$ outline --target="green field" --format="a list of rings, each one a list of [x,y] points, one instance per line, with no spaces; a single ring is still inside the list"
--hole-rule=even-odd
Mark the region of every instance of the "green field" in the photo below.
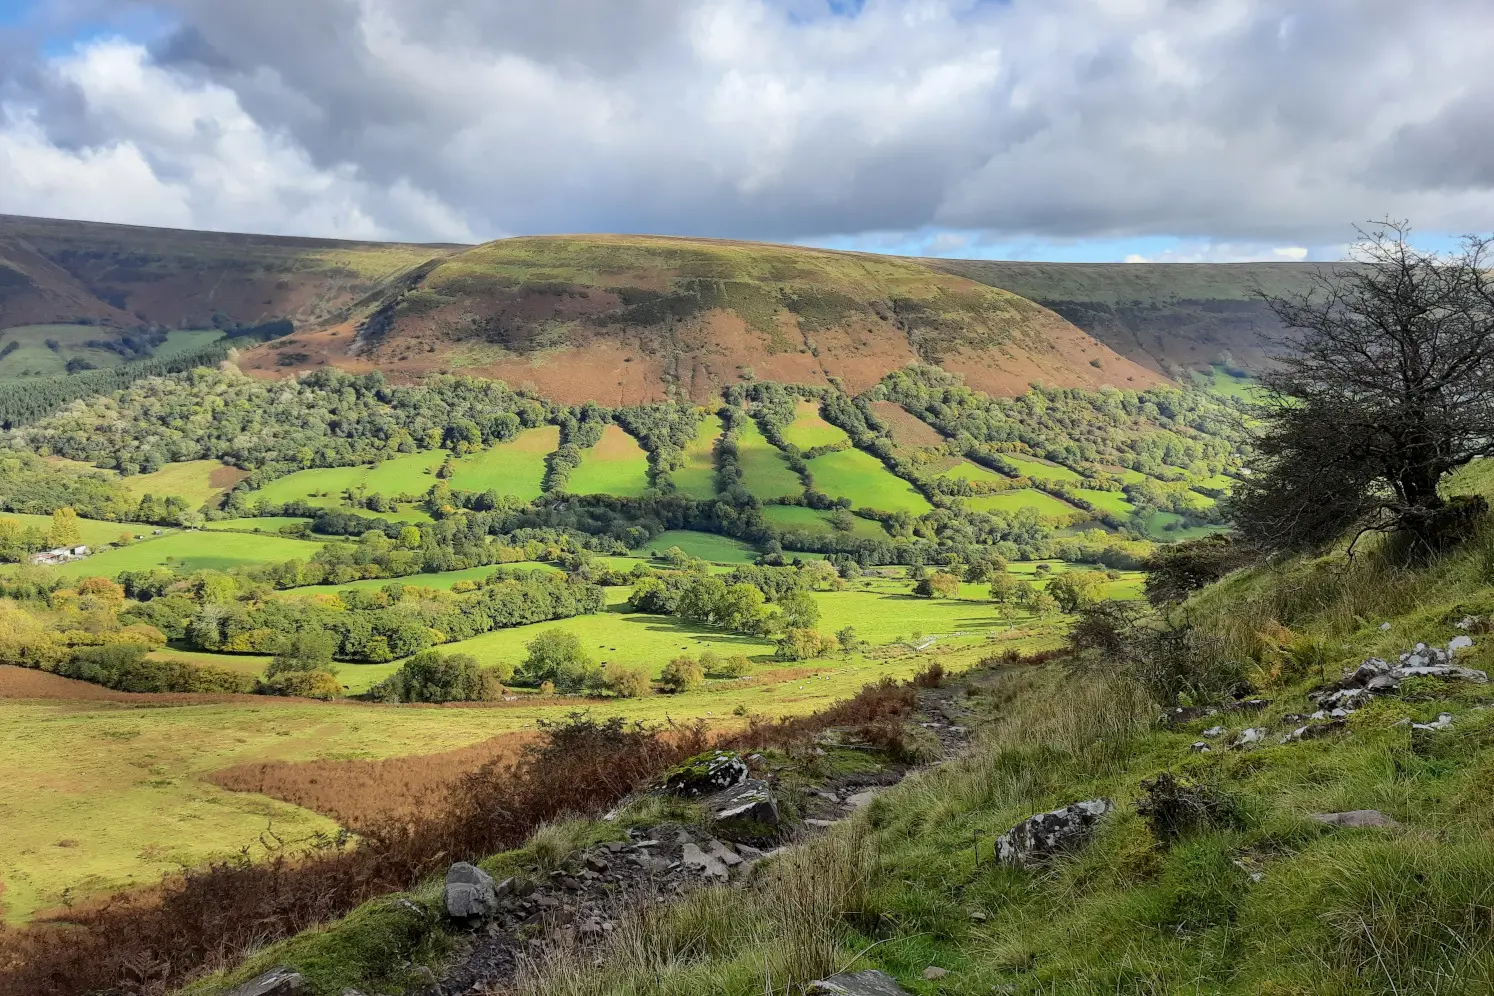
[[[1004,484],[1011,479],[968,460],[960,460],[954,466],[939,472],[935,476],[952,480],[964,480],[971,483]]]
[[[708,533],[686,530],[666,531],[649,542],[643,549],[647,554],[660,554],[676,546],[689,555],[709,562],[732,565],[754,563],[758,554],[750,545],[731,538]]]
[[[714,414],[705,415],[699,424],[696,437],[685,449],[683,454],[684,466],[672,472],[671,477],[679,493],[701,500],[710,500],[716,496],[716,476],[714,452],[714,445],[723,430],[720,418]]]
[[[178,662],[200,667],[215,667],[254,677],[260,676],[273,658],[266,655],[244,654],[224,654],[187,650],[181,650],[167,647],[148,654],[148,659],[164,662]]]
[[[621,497],[638,497],[649,488],[647,454],[633,437],[619,426],[608,424],[597,445],[582,452],[580,465],[572,471],[566,490],[576,495],[605,494]]]
[[[342,493],[349,490],[381,494],[390,498],[403,494],[424,495],[437,480],[434,475],[445,459],[446,452],[437,450],[398,455],[375,466],[322,468],[300,471],[272,481],[248,496],[275,506],[299,500],[318,507],[334,508],[342,505]]]
[[[1215,533],[1227,531],[1228,527],[1222,526],[1202,526],[1184,527],[1182,516],[1172,512],[1156,511],[1148,516],[1143,524],[1143,530],[1148,537],[1156,541],[1170,542],[1194,539]]]
[[[490,565],[446,572],[417,574],[391,578],[370,578],[346,583],[305,586],[284,591],[284,597],[299,597],[311,594],[327,594],[350,589],[356,590],[375,591],[396,583],[408,586],[447,590],[460,581],[480,582],[501,569],[538,570],[559,572],[560,568],[550,564],[523,562],[509,565]]]
[[[1212,366],[1210,374],[1206,375],[1198,371],[1192,371],[1192,377],[1195,385],[1207,391],[1247,402],[1254,402],[1260,399],[1262,392],[1259,382],[1250,377],[1237,377],[1230,374],[1221,366],[1216,364]]]
[[[94,326],[72,325],[39,325],[16,327],[0,331],[0,348],[17,341],[21,346],[0,360],[0,380],[65,374],[68,361],[77,359],[99,369],[119,366],[126,361],[112,350],[89,347],[83,344],[91,340],[109,340],[117,337],[114,330]],[[168,333],[168,339],[155,350],[152,358],[165,358],[204,346],[222,337],[221,330],[175,330]],[[49,339],[59,343],[55,351],[45,344]]]
[[[1031,479],[1075,483],[1083,481],[1083,477],[1071,469],[1047,462],[1004,453],[1000,455],[1003,460],[1018,469],[1021,475]]]
[[[1056,519],[1083,512],[1037,489],[1018,489],[997,494],[961,499],[972,509],[983,512],[1002,512],[1013,513],[1024,508],[1035,508],[1043,517]]]
[[[794,421],[782,431],[784,440],[797,446],[804,451],[820,446],[831,445],[850,441],[850,437],[841,429],[824,420],[819,411],[819,406],[816,402],[804,400],[798,403]]]
[[[1125,493],[1119,492],[1103,491],[1088,489],[1076,489],[1073,494],[1088,501],[1101,511],[1123,516],[1128,516],[1135,511],[1134,505],[1126,499]]]
[[[138,524],[101,521],[79,518],[78,524],[82,542],[95,550],[119,541],[124,534],[143,539],[150,536],[157,527]],[[32,515],[0,511],[0,519],[16,520],[26,527],[35,527],[45,531],[50,529],[53,518],[49,515]]]
[[[547,455],[559,446],[559,427],[547,425],[525,430],[513,440],[458,459],[454,464],[455,472],[448,482],[456,490],[483,492],[491,490],[531,501],[541,495]]]
[[[224,570],[248,565],[297,559],[308,560],[323,544],[276,536],[224,532],[207,535],[193,532],[174,532],[124,547],[108,550],[75,562],[51,568],[64,577],[114,577],[123,572],[148,570],[157,567],[168,567],[188,571],[207,569]]]
[[[905,511],[919,516],[932,510],[932,506],[920,492],[906,481],[896,476],[877,458],[861,450],[848,449],[822,455],[809,462],[810,471],[816,488],[834,498],[850,498],[855,506],[890,512]]]
[[[312,520],[305,518],[272,516],[262,517],[228,519],[205,523],[203,527],[205,530],[254,532],[275,534],[284,525],[308,525]]]
[[[184,498],[192,509],[196,509],[223,494],[234,482],[244,476],[242,472],[213,459],[168,464],[155,473],[127,476],[119,480],[137,501],[149,494],[158,499],[173,496]],[[215,474],[221,479],[217,485],[211,481]]]
[[[802,506],[769,505],[762,508],[765,520],[775,529],[814,533],[829,533],[833,531],[829,513],[819,511]],[[886,539],[887,533],[878,522],[853,516],[853,535],[867,538]]]
[[[787,465],[787,458],[778,448],[769,443],[754,420],[746,419],[739,430],[737,438],[739,460],[743,473],[743,483],[749,492],[761,500],[765,500],[799,494],[804,489],[800,477]]]

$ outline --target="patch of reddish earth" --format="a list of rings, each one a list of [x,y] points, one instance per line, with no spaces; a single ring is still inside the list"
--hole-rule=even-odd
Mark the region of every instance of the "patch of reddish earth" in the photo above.
[[[894,402],[878,401],[870,405],[872,412],[888,426],[894,442],[898,447],[911,449],[940,447],[949,441],[935,429]]]

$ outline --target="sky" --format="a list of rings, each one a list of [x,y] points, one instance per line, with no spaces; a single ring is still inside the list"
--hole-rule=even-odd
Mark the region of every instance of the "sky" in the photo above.
[[[1461,233],[1494,231],[1494,59],[1494,4],[1478,0],[654,0],[0,0],[0,213],[209,229],[369,239],[472,242],[520,234],[619,231],[750,239],[902,254],[1077,261],[1201,261],[1339,259],[1358,225],[1385,218],[1410,220],[1423,244],[1439,248]]]

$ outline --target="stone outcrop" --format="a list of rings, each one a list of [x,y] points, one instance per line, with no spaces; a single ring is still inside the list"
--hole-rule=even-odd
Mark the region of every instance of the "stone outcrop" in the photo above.
[[[845,973],[811,983],[805,990],[806,996],[911,996],[893,978],[880,971],[865,971],[852,973]]]
[[[446,877],[444,896],[444,903],[447,914],[452,918],[463,919],[491,916],[497,909],[500,890],[490,875],[476,866],[466,862],[457,862],[451,866]]]
[[[277,967],[228,992],[227,996],[298,996],[306,991],[304,979],[300,973],[288,967]]]
[[[674,768],[664,776],[664,788],[668,793],[688,798],[697,798],[713,795],[740,784],[748,778],[749,770],[747,764],[740,755],[733,752],[716,750],[692,757]]]
[[[995,858],[1000,863],[1020,867],[1037,866],[1057,855],[1078,849],[1088,842],[1099,820],[1114,807],[1109,799],[1096,799],[1077,803],[1057,810],[1032,816],[1013,827],[995,841]]]

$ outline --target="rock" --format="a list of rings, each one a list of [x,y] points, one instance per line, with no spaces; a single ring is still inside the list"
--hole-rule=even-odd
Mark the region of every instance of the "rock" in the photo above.
[[[894,979],[880,971],[865,971],[853,973],[845,973],[810,983],[805,992],[806,996],[911,996]]]
[[[1347,723],[1341,716],[1325,722],[1306,725],[1294,730],[1280,739],[1281,743],[1303,740],[1311,740],[1346,728]]]
[[[937,966],[930,965],[922,972],[922,978],[927,981],[932,981],[943,977],[949,974],[947,970]]]
[[[1387,621],[1388,622],[1382,622],[1379,627],[1380,631],[1384,632],[1388,632],[1391,628],[1391,623]]]
[[[1061,853],[1076,849],[1086,843],[1100,818],[1112,810],[1112,803],[1106,798],[1077,803],[1061,809],[1032,816],[1018,824],[996,839],[995,856],[999,863],[1023,867],[1031,867]]]
[[[481,869],[467,862],[457,862],[451,866],[446,877],[444,904],[449,917],[463,919],[488,916],[496,912],[499,893],[491,876]],[[512,884],[510,880],[504,884]]]
[[[686,870],[710,879],[726,880],[729,876],[729,870],[721,860],[701,850],[699,846],[693,843],[688,843],[683,846],[681,862]]]
[[[1190,751],[1194,753],[1199,753],[1208,752],[1212,750],[1211,746],[1207,742],[1199,741],[1190,745]]]
[[[716,750],[692,757],[667,773],[664,782],[665,790],[676,795],[693,798],[712,795],[741,784],[748,778],[748,764],[735,752]]]
[[[1216,738],[1224,734],[1226,727],[1217,725],[1203,731],[1202,735],[1206,738]]]
[[[1482,617],[1470,615],[1465,617],[1454,625],[1461,630],[1465,630],[1476,629],[1483,621]]]
[[[1406,667],[1398,669],[1396,673],[1402,678],[1419,677],[1435,677],[1461,680],[1477,683],[1488,683],[1488,675],[1484,671],[1449,665],[1428,665],[1426,666]]]
[[[805,825],[817,829],[827,829],[836,825],[837,821],[811,818],[803,820]]]
[[[1267,734],[1267,730],[1263,728],[1247,728],[1236,737],[1231,746],[1236,749],[1240,749],[1257,744],[1263,741]]]
[[[707,844],[706,853],[722,862],[729,869],[737,867],[743,863],[743,857],[734,851],[727,845],[718,840],[712,839]]]
[[[1471,637],[1466,635],[1459,635],[1451,640],[1447,646],[1447,650],[1450,655],[1454,654],[1459,650],[1470,648],[1474,645]]]
[[[1334,826],[1349,827],[1392,827],[1400,825],[1396,820],[1377,810],[1360,810],[1336,813],[1313,814],[1311,818],[1318,822]]]
[[[747,821],[769,827],[777,826],[781,819],[775,796],[767,782],[755,779],[748,779],[714,797],[710,802],[713,817],[716,822],[737,821]]]
[[[844,801],[844,805],[852,809],[859,809],[867,805],[878,795],[880,790],[875,789],[871,789],[848,796]]]
[[[1437,720],[1429,723],[1412,723],[1412,730],[1437,731],[1442,730],[1451,726],[1454,718],[1451,713],[1440,713]]]
[[[610,866],[609,862],[599,855],[588,855],[584,861],[588,869],[597,873],[603,873],[609,870]]]
[[[288,967],[277,967],[234,989],[226,996],[291,996],[304,992],[304,977],[297,971]]]

